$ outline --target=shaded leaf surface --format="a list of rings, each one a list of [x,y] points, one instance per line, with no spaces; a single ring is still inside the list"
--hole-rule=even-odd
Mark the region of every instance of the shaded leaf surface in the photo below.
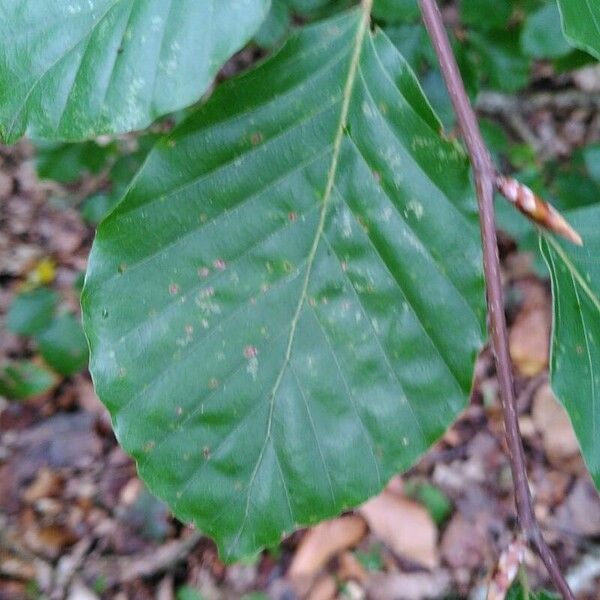
[[[565,36],[573,45],[586,51],[600,59],[600,4],[594,0],[558,0],[558,4],[560,9]]]
[[[20,361],[3,365],[0,369],[0,395],[11,399],[20,400],[24,400],[35,397],[51,389],[57,383],[57,377],[47,368],[39,364],[32,361]]]
[[[205,92],[220,66],[251,37],[261,24],[269,7],[269,0],[237,0],[228,2],[187,0],[168,1],[158,0],[59,0],[51,2],[44,0],[4,0],[0,6],[0,46],[3,59],[0,63],[0,136],[7,142],[13,142],[26,132],[44,138],[76,140],[104,133],[116,133],[145,127],[158,117],[192,104]]]
[[[156,147],[120,205],[101,223],[93,249],[83,299],[85,326],[92,350],[91,368],[99,396],[111,411],[118,439],[136,459],[143,479],[182,519],[195,521],[201,530],[216,538],[223,558],[231,560],[279,540],[282,533],[336,514],[378,492],[393,474],[405,469],[440,436],[466,403],[471,385],[473,363],[484,334],[484,303],[478,230],[466,159],[457,146],[441,139],[437,120],[406,63],[382,33],[371,34],[362,13],[354,11],[296,33],[273,59],[245,76],[224,84],[204,107]]]
[[[536,11],[527,18],[521,37],[521,45],[524,52],[529,56],[542,59],[547,58],[558,58],[567,54],[571,51],[571,47],[564,38],[559,34],[561,27],[560,14],[556,3],[549,3]]]
[[[20,335],[34,335],[39,333],[48,327],[53,317],[58,298],[57,294],[49,288],[40,288],[29,292],[22,293],[14,299],[9,308],[6,318],[6,325],[7,329]]]
[[[552,387],[569,414],[588,467],[596,485],[600,486],[600,454],[597,447],[600,424],[600,238],[598,227],[600,220],[600,207],[596,205],[568,212],[568,220],[582,236],[585,245],[580,248],[547,236],[541,237],[541,248],[551,273],[554,304],[552,350],[551,362]]]
[[[38,336],[39,351],[47,363],[60,373],[64,375],[71,375],[83,369],[88,361],[88,350],[85,337],[78,319],[74,315],[65,314],[53,320],[48,328]]]

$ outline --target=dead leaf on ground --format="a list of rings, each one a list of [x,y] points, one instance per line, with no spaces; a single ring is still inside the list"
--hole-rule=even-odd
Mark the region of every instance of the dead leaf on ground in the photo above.
[[[590,66],[586,66],[577,70],[572,73],[572,77],[574,82],[578,88],[585,92],[591,93],[600,91],[600,67],[595,64]]]
[[[445,570],[440,570],[433,573],[400,573],[388,574],[378,573],[372,576],[367,585],[367,597],[373,600],[432,600],[442,597],[450,591],[451,577]]]
[[[51,559],[56,559],[61,556],[65,549],[75,543],[78,539],[74,532],[67,528],[61,525],[51,525],[39,527],[31,522],[25,531],[23,538],[28,547],[35,553]]]
[[[473,569],[478,567],[484,563],[486,557],[489,553],[489,541],[485,532],[474,522],[468,519],[459,512],[456,512],[451,519],[443,534],[440,549],[441,554],[445,562],[454,569],[465,568]]]
[[[51,469],[44,467],[37,474],[35,479],[26,489],[23,495],[24,502],[31,504],[43,498],[56,497],[60,495],[64,485],[64,479],[59,473]]]
[[[339,566],[337,574],[338,578],[343,581],[353,580],[362,583],[366,581],[368,574],[363,566],[353,553],[349,552],[344,552],[339,558]]]
[[[524,559],[526,547],[522,540],[515,539],[500,556],[497,567],[492,577],[488,591],[487,600],[505,600],[507,594],[518,573],[520,566]]]
[[[550,299],[547,291],[542,282],[528,278],[518,283],[518,288],[525,296],[521,307],[510,330],[509,339],[510,355],[518,371],[525,376],[532,377],[542,372],[548,366],[549,345],[552,317]]]
[[[32,476],[43,466],[49,466],[54,468],[67,467],[74,467],[83,468],[94,463],[101,453],[102,445],[94,429],[94,416],[88,413],[59,413],[24,432],[20,435],[17,444],[22,459],[28,461]]]
[[[425,506],[396,494],[388,490],[384,490],[380,495],[367,502],[359,509],[369,525],[371,531],[392,550],[397,554],[428,568],[434,568],[440,563],[437,551],[437,528]]]
[[[351,515],[321,523],[308,530],[304,536],[295,555],[288,572],[289,577],[294,580],[312,578],[337,554],[356,545],[366,534],[366,523],[362,518],[356,515]]]
[[[552,391],[550,386],[547,382],[537,390],[533,400],[531,417],[536,430],[541,434],[545,453],[550,463],[561,470],[577,473],[582,473],[584,468],[580,455],[579,446],[569,418],[563,407],[559,404]]]
[[[68,595],[66,600],[98,600],[99,597],[90,590],[81,580],[75,579],[72,584]]]
[[[23,581],[28,581],[34,579],[36,575],[36,571],[34,565],[30,562],[14,554],[11,554],[3,550],[0,550],[0,576],[17,579]],[[2,594],[0,592],[0,598],[2,598]]]
[[[333,576],[328,574],[324,574],[317,580],[307,596],[307,600],[332,600],[336,597],[337,587],[336,582]]]
[[[600,498],[591,480],[587,479],[577,479],[565,503],[558,508],[552,520],[552,526],[561,531],[567,531],[582,536],[596,536],[600,535]]]

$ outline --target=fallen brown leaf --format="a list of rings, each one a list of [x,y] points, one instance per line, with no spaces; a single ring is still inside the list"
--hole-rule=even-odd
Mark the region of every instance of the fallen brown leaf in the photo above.
[[[336,597],[337,587],[334,577],[328,574],[324,574],[317,580],[307,596],[307,600],[332,600]]]
[[[339,579],[343,581],[353,580],[362,583],[367,580],[367,573],[363,566],[353,553],[349,552],[345,552],[339,556],[339,566],[337,574]]]
[[[440,552],[445,562],[454,569],[467,568],[472,569],[481,565],[489,552],[489,542],[484,531],[472,521],[464,517],[461,513],[457,512],[452,517],[443,534],[440,546]]]
[[[98,596],[91,591],[83,582],[76,578],[71,586],[67,599],[68,600],[98,600]]]
[[[312,578],[337,554],[356,545],[366,533],[366,525],[364,520],[356,515],[349,515],[321,523],[307,531],[303,538],[288,570],[289,577],[293,580]]]
[[[560,530],[570,532],[582,536],[596,536],[600,535],[600,498],[591,480],[587,479],[578,479],[575,483],[566,501],[557,509],[552,522],[553,526]]]
[[[43,498],[54,497],[58,496],[63,489],[64,481],[63,477],[55,471],[48,468],[41,468],[33,482],[28,486],[23,495],[23,499],[28,503],[33,503]]]
[[[441,570],[433,573],[401,573],[387,574],[379,573],[371,577],[367,586],[367,597],[373,600],[431,600],[443,597],[450,589],[451,578],[446,571]]]
[[[388,490],[384,490],[381,494],[364,504],[359,510],[366,520],[372,532],[392,550],[397,554],[428,568],[435,568],[439,563],[439,557],[437,551],[437,528],[427,510],[420,504],[396,494]]]
[[[499,559],[497,567],[490,583],[487,596],[487,600],[505,600],[507,594],[509,589],[516,577],[520,566],[523,562],[526,548],[522,541],[517,539],[513,541],[501,555]]]
[[[524,294],[523,304],[510,330],[509,339],[510,355],[517,369],[522,375],[530,377],[537,375],[547,367],[549,354],[549,343],[552,319],[550,301],[545,287],[541,282],[532,279],[519,282],[519,288]]]
[[[69,529],[60,525],[51,525],[39,527],[39,528],[34,525],[28,528],[24,536],[24,540],[29,548],[37,554],[53,559],[58,558],[64,551],[69,546],[73,544],[77,541],[77,536]]]
[[[573,466],[575,474],[583,471],[583,467],[580,458],[579,446],[569,418],[563,407],[557,401],[548,383],[546,383],[537,390],[533,400],[531,415],[536,430],[541,434],[545,453],[550,463],[555,467],[573,472]]]

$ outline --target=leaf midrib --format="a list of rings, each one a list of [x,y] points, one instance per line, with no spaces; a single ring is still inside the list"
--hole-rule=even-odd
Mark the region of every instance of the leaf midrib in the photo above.
[[[373,0],[363,0],[361,6],[361,15],[355,36],[348,72],[343,91],[340,117],[334,138],[331,161],[328,169],[319,220],[313,241],[307,259],[306,272],[296,308],[290,324],[290,330],[284,358],[269,397],[269,413],[265,438],[248,484],[246,503],[243,519],[237,534],[231,546],[235,546],[244,529],[249,512],[252,488],[271,436],[275,399],[290,360],[297,327],[306,298],[312,270],[321,238],[323,234],[329,205],[333,190],[338,168],[341,149],[347,123],[350,105],[355,83],[365,36],[369,26],[371,9]]]
[[[369,23],[372,0],[363,0],[361,7],[361,17],[354,40],[354,44],[347,77],[343,91],[340,118],[334,139],[332,155],[323,196],[319,220],[312,245],[308,255],[305,278],[301,290],[297,306],[291,321],[288,342],[282,366],[275,381],[270,397],[270,412],[266,440],[270,439],[274,401],[286,368],[290,360],[292,348],[299,319],[307,294],[311,274],[319,243],[324,230],[327,212],[336,179],[340,153],[348,118],[350,103],[358,70],[363,42]]]

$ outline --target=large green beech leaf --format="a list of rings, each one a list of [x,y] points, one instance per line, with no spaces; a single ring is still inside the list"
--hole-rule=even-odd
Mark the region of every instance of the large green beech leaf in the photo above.
[[[597,486],[600,487],[600,453],[598,446],[600,433],[600,204],[568,212],[568,220],[583,237],[584,246],[580,248],[546,235],[541,238],[541,248],[551,273],[553,292],[554,311],[551,368],[552,384],[555,392],[569,414],[589,470]]]
[[[145,127],[158,117],[192,104],[206,91],[218,69],[231,55],[245,44],[259,27],[269,8],[269,0],[47,0],[0,0],[0,137],[10,143],[25,133],[40,137],[77,140],[104,133],[116,133]]]
[[[600,3],[596,0],[558,0],[559,9],[560,9],[565,37],[575,46],[586,51],[600,59]]]
[[[277,55],[254,71],[221,86],[206,105],[156,147],[122,201],[99,227],[90,260],[83,300],[85,325],[91,349],[91,369],[99,395],[112,413],[116,434],[152,491],[168,502],[176,515],[217,539],[222,557],[229,561],[278,541],[283,533],[343,511],[378,492],[392,475],[409,467],[442,433],[465,406],[471,386],[473,365],[484,335],[484,300],[478,230],[467,162],[458,146],[441,138],[439,124],[406,63],[383,33],[370,33],[368,15],[361,8],[295,33]]]

